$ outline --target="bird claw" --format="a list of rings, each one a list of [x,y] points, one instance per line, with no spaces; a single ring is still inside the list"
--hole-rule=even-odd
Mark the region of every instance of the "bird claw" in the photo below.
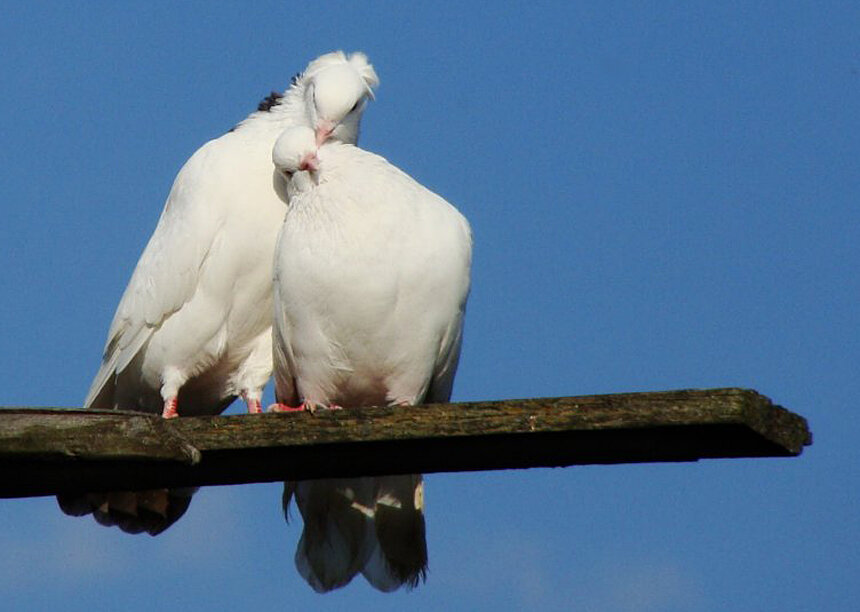
[[[313,410],[307,406],[308,405],[304,402],[298,406],[291,406],[286,404],[280,403],[276,403],[272,404],[267,408],[267,412],[271,413],[274,412],[300,412],[308,410],[308,411],[313,412]]]
[[[313,414],[318,410],[327,411],[334,411],[343,410],[343,407],[333,403],[327,404],[316,403],[304,401],[303,405],[305,405],[307,410]]]
[[[326,405],[322,404],[317,404],[305,400],[298,406],[291,406],[287,404],[279,403],[272,404],[267,408],[267,412],[299,412],[306,411],[313,414],[319,409],[324,410],[343,410],[343,408],[336,404],[330,404]]]

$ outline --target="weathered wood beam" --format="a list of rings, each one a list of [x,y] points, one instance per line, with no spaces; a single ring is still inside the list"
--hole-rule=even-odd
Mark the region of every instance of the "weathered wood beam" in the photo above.
[[[694,461],[705,458],[798,456],[812,440],[806,421],[752,390],[715,389],[446,404],[391,408],[382,407],[297,413],[182,418],[164,421],[160,417],[136,413],[51,409],[0,409],[0,497],[38,496],[74,491],[126,490],[178,486],[230,484],[316,478],[641,462]]]

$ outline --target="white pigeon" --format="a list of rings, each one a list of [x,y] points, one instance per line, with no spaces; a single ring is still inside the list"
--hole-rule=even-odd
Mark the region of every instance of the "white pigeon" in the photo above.
[[[276,238],[286,207],[274,188],[271,152],[276,138],[287,126],[302,125],[315,130],[316,138],[356,142],[363,107],[379,79],[363,54],[325,54],[311,62],[282,97],[262,105],[269,108],[255,112],[231,131],[201,147],[179,171],[156,229],[139,260],[110,326],[103,361],[84,403],[87,408],[131,409],[177,416],[177,405],[185,415],[218,414],[237,396],[243,397],[251,412],[259,412],[262,389],[271,374],[271,267]]]
[[[364,54],[333,52],[312,60],[284,94],[273,93],[258,109],[228,133],[203,145],[186,163],[177,176],[155,230],[140,259],[119,304],[109,330],[103,360],[84,403],[90,409],[122,409],[158,413],[165,417],[219,414],[239,395],[246,401],[249,412],[261,412],[261,393],[272,372],[272,260],[277,236],[286,207],[276,188],[282,185],[271,162],[272,147],[279,134],[288,126],[301,125],[314,131],[316,141],[356,142],[361,115],[379,79]],[[103,495],[83,499],[70,496],[60,497],[61,507],[72,514],[85,514],[97,508],[96,519],[108,523],[107,507],[117,508],[120,516],[137,514],[127,496],[110,499]],[[180,501],[190,499],[190,492],[176,490]],[[160,500],[151,507],[164,508]]]
[[[276,250],[274,270],[274,373],[277,410],[285,410],[409,404],[449,401],[460,351],[464,313],[469,290],[472,240],[468,222],[454,207],[379,156],[346,143],[331,142],[318,146],[311,129],[298,127],[285,130],[273,148],[273,161],[285,179],[289,204]],[[298,569],[317,592],[346,585],[360,570],[375,588],[388,592],[404,584],[415,586],[426,573],[423,509],[423,484],[420,474],[374,478],[287,482],[284,494],[284,508],[294,495],[306,525],[295,557]]]

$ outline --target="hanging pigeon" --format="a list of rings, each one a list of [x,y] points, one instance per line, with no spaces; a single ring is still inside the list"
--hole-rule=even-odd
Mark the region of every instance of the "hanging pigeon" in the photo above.
[[[138,410],[167,416],[220,414],[237,396],[243,398],[250,412],[260,412],[262,390],[271,375],[272,262],[276,238],[285,210],[284,200],[274,189],[271,151],[276,138],[287,126],[302,125],[314,131],[315,141],[336,140],[356,142],[361,115],[379,79],[364,54],[335,52],[313,59],[283,95],[273,94],[258,109],[231,131],[205,144],[187,161],[176,178],[156,228],[139,261],[110,326],[102,364],[85,399],[86,408]],[[134,501],[126,493],[121,496],[60,496],[62,510],[77,515],[93,512],[101,523],[117,522],[127,532],[139,527]],[[168,504],[161,495],[138,509],[142,514],[156,508],[156,526],[148,525],[145,530],[156,534],[178,518],[172,510],[182,502],[186,508],[193,490],[176,491]]]
[[[280,411],[382,405],[406,405],[449,401],[460,350],[464,312],[470,284],[471,236],[468,222],[455,208],[379,156],[347,144],[332,142],[318,146],[314,133],[304,126],[286,129],[273,148],[273,161],[285,180],[289,203],[276,250],[274,276],[274,373],[277,404],[271,408]],[[294,482],[285,485],[284,508],[294,496],[305,525],[296,554],[296,567],[314,589],[323,592],[345,585],[360,571],[374,587],[384,591],[417,584],[426,573],[422,480],[420,474],[388,477]]]

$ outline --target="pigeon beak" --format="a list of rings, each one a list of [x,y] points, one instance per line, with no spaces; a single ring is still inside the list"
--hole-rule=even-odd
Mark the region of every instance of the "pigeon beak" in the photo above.
[[[299,170],[306,171],[311,171],[316,172],[319,168],[319,160],[315,152],[311,152],[304,156],[300,162],[299,166]]]
[[[321,121],[315,132],[317,146],[321,146],[331,135],[333,131],[335,126],[331,122],[327,121]]]

